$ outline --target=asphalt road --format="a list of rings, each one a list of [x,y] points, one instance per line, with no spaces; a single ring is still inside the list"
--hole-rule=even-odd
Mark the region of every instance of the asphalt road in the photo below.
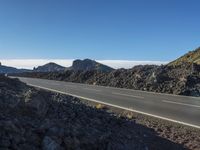
[[[165,94],[161,94],[150,92],[139,91],[135,90],[118,88],[98,86],[94,85],[81,84],[77,83],[66,82],[50,80],[31,78],[25,78],[19,77],[20,80],[32,86],[61,93],[70,95],[92,101],[125,109],[136,112],[155,117],[187,125],[197,128],[200,128],[200,97],[190,97],[173,95]]]

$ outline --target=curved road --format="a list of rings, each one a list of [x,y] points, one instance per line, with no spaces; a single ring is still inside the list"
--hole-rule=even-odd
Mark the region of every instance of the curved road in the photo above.
[[[60,93],[74,96],[80,98],[87,99],[85,100],[93,101],[112,106],[132,111],[151,116],[175,122],[194,127],[200,129],[200,97],[191,97],[163,94],[126,89],[100,86],[84,84],[75,83],[58,81],[42,79],[17,77],[23,82],[27,83],[28,85]]]

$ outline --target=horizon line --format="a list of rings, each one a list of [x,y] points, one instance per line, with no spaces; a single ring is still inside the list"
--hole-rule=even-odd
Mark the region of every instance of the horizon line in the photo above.
[[[14,67],[20,69],[32,69],[35,67],[41,66],[46,64],[50,62],[53,62],[60,65],[65,67],[69,67],[71,66],[73,61],[77,59],[0,59],[0,61],[2,65]],[[92,59],[90,60],[94,60],[100,63],[111,67],[115,69],[124,68],[126,69],[131,68],[137,65],[160,65],[169,63],[171,61],[161,61],[143,60],[129,60],[105,59],[100,60]],[[84,60],[82,59],[81,59],[79,60]]]

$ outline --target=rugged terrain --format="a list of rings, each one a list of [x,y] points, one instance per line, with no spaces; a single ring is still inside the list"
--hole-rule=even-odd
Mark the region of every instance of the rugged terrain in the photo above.
[[[89,71],[77,71],[69,70],[65,72],[61,73],[30,73],[20,74],[20,76],[33,77],[49,79],[54,80],[66,81],[82,83],[93,84],[107,86],[135,89],[136,90],[141,90],[157,92],[173,94],[181,95],[194,96],[200,96],[200,65],[187,63],[183,63],[178,66],[167,66],[169,65],[161,66],[148,65],[142,66],[136,66],[131,69],[120,69],[109,72]]]
[[[93,64],[91,60],[75,61],[72,66],[74,69],[68,70],[62,73],[55,72],[47,73],[28,73],[20,74],[19,76],[31,77],[35,77],[56,80],[75,82],[108,86],[123,88],[128,88],[138,90],[150,91],[164,93],[192,96],[200,96],[200,66],[199,62],[200,56],[200,48],[195,50],[188,53],[176,60],[166,65],[159,66],[153,65],[147,65],[141,66],[143,65],[136,66],[130,69],[119,69],[115,70],[109,69],[107,71],[99,69],[95,69]],[[75,68],[80,68],[76,70]]]
[[[38,66],[38,67],[33,69],[33,72],[61,72],[65,70],[66,68],[55,63],[51,62],[49,63],[48,63],[42,66]]]
[[[110,67],[97,62],[93,60],[87,59],[83,59],[85,60],[77,60],[73,61],[73,62],[72,66],[68,68],[68,70],[79,71],[94,71],[105,72],[109,72],[114,70],[114,69]]]
[[[45,150],[82,149],[92,150],[97,149],[130,150],[134,149],[139,150],[159,150],[169,149],[173,150],[184,149],[199,149],[200,141],[199,130],[197,130],[169,123],[165,123],[165,121],[151,119],[150,118],[120,110],[117,111],[97,105],[92,106],[78,99],[68,96],[48,92],[31,88],[15,79],[10,79],[0,75],[0,150],[7,150],[11,149],[22,150],[34,150],[41,149]]]
[[[168,65],[172,66],[176,66],[179,65],[184,62],[185,63],[193,63],[200,64],[200,47],[194,50],[189,52],[183,56],[175,60],[168,64]]]

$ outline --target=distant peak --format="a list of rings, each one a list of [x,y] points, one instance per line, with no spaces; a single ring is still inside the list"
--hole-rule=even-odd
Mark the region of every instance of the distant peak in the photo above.
[[[110,67],[97,62],[94,60],[89,59],[87,58],[88,59],[84,59],[82,60],[78,59],[74,61],[73,60],[73,64],[71,68],[73,70],[78,70],[89,71],[93,70],[107,72],[114,70],[114,69]]]
[[[37,72],[51,72],[64,71],[66,68],[53,62],[50,62],[42,66],[40,66],[36,68],[34,68],[34,71]]]

